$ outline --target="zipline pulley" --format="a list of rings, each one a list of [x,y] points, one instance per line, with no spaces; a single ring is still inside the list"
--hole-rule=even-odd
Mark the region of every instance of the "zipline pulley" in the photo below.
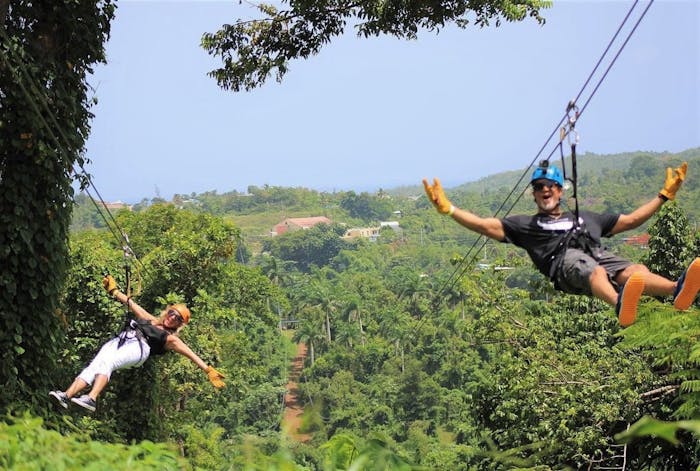
[[[579,141],[579,136],[575,128],[576,123],[580,114],[578,107],[575,102],[575,100],[571,100],[567,105],[566,110],[566,119],[567,125],[560,128],[560,138],[558,147],[560,151],[561,163],[564,180],[570,182],[572,186],[571,197],[574,202],[574,213],[575,217],[574,224],[578,226],[579,216],[579,210],[577,188],[577,172],[576,147]],[[567,177],[567,167],[563,151],[563,143],[565,138],[571,150],[571,177]]]

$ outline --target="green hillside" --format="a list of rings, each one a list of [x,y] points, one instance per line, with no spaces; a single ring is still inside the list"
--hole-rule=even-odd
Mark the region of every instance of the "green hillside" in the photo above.
[[[466,470],[523,469],[552,470],[621,466],[616,457],[623,446],[629,469],[695,469],[700,462],[697,437],[700,397],[696,364],[700,319],[696,310],[678,314],[666,299],[643,298],[637,323],[621,330],[613,309],[594,298],[557,293],[516,246],[489,241],[483,246],[475,235],[434,210],[419,186],[374,194],[273,187],[251,188],[247,194],[233,193],[176,196],[172,202],[145,202],[116,216],[141,264],[135,299],[155,310],[167,299],[183,300],[193,308],[193,321],[182,337],[225,373],[227,388],[215,392],[187,361],[174,355],[151,362],[132,372],[117,372],[93,419],[57,417],[62,411],[44,411],[46,426],[70,436],[72,427],[81,427],[91,440],[118,444],[141,443],[135,452],[149,458],[148,440],[164,444],[151,452],[155,463],[182,458],[193,469],[453,469]],[[700,148],[677,154],[630,153],[611,156],[585,155],[580,158],[579,196],[582,206],[601,211],[629,211],[653,197],[663,185],[666,167],[689,161],[688,177],[677,198],[636,232],[650,231],[649,246],[628,245],[621,236],[608,240],[615,252],[675,279],[700,251],[697,226],[700,192]],[[61,304],[65,349],[51,375],[63,384],[88,360],[122,315],[100,287],[101,272],[122,273],[123,251],[80,199],[71,240],[71,267]],[[492,214],[503,207],[530,214],[534,208],[525,183],[506,201],[523,170],[502,173],[446,190],[454,203],[480,214]],[[295,348],[289,340],[308,346],[296,398],[304,410],[299,431],[309,442],[296,442],[281,427],[289,364]],[[287,217],[326,216],[333,222],[272,237],[269,230]],[[376,239],[340,237],[351,227],[371,227],[396,218],[401,229],[382,228]],[[13,427],[11,434],[36,433]],[[109,322],[93,323],[103,312]],[[295,327],[284,335],[279,326]]]
[[[605,155],[588,153],[578,156],[578,187],[580,204],[592,205],[592,209],[628,211],[641,201],[652,196],[663,183],[666,167],[676,166],[683,161],[689,161],[689,172],[679,202],[692,220],[697,220],[700,214],[700,148],[693,148],[680,153],[661,153],[639,152]],[[274,225],[288,217],[326,216],[337,222],[353,225],[378,222],[371,212],[352,214],[341,204],[353,191],[324,192],[303,188],[265,187],[250,187],[248,193],[230,192],[220,193],[214,192],[175,196],[173,203],[183,207],[224,216],[231,219],[251,240],[267,236]],[[484,215],[490,215],[505,202],[510,203],[525,190],[532,170],[523,168],[495,174],[445,190],[458,201],[462,198],[467,202],[478,200],[475,206],[465,205]],[[425,195],[421,184],[384,190],[382,195],[361,193],[371,198],[392,199],[392,208],[410,212],[413,207],[420,207]],[[74,229],[101,225],[93,205],[85,196],[78,195],[74,218]],[[531,212],[530,197],[525,197],[523,203],[516,206],[518,212]],[[395,217],[390,211],[385,211],[386,220]],[[505,199],[513,189],[515,193],[511,200]],[[561,161],[552,159],[554,165],[561,166]],[[567,168],[570,174],[570,161],[567,159]]]
[[[616,291],[596,266],[590,279],[598,298],[563,294],[535,269],[524,251],[511,244],[483,240],[453,220],[500,238],[500,226],[492,220],[472,225],[467,213],[440,214],[424,195],[419,176],[406,187],[371,192],[249,186],[246,191],[210,191],[143,200],[134,205],[110,204],[73,193],[76,185],[97,191],[85,169],[90,154],[136,174],[144,166],[88,150],[88,139],[99,127],[125,142],[136,136],[106,128],[95,121],[100,91],[90,84],[94,72],[120,55],[106,54],[109,37],[123,32],[114,22],[118,1],[0,1],[2,41],[0,71],[0,201],[0,470],[333,471],[700,470],[700,302],[696,281],[700,241],[700,148],[675,154],[645,152],[580,158],[578,200],[584,208],[613,213],[637,212],[617,225],[649,236],[628,241],[623,235],[606,240],[612,251],[632,261],[631,289],[638,312],[624,329],[614,307]],[[252,90],[274,76],[279,81],[300,58],[312,58],[349,28],[366,37],[390,35],[403,40],[454,26],[471,28],[529,20],[544,24],[540,11],[552,5],[549,0],[480,0],[449,2],[291,2],[286,6],[240,2],[246,17],[200,37],[200,45],[224,65],[209,75],[224,90]],[[234,106],[223,121],[211,113],[187,112],[179,93],[172,101],[190,132],[164,140],[150,126],[139,126],[140,143],[152,144],[169,169],[180,159],[163,144],[179,144],[196,166],[214,136],[224,137],[224,154],[241,162],[253,162],[233,134],[238,117],[257,123],[230,100],[215,105]],[[446,189],[452,202],[482,216],[534,211],[525,169],[516,169]],[[285,118],[255,99],[264,139],[247,139],[270,155],[280,155],[266,141],[285,146]],[[675,200],[662,203],[656,196],[665,181],[665,169],[688,160],[689,176]],[[391,138],[381,127],[364,136],[329,121],[334,130],[356,139]],[[316,138],[324,129],[302,119],[295,140]],[[179,43],[161,40],[157,27],[174,25],[168,14],[154,28],[152,38],[177,55]],[[378,103],[369,96],[355,111],[372,113]],[[147,112],[162,110],[155,100],[135,100]],[[326,92],[344,93],[344,84],[335,80]],[[178,84],[156,70],[149,78]],[[224,134],[213,130],[216,120],[226,125]],[[305,111],[316,111],[297,92]]]

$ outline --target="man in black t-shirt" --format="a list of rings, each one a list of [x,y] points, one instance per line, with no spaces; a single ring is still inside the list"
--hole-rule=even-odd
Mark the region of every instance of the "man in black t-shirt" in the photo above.
[[[678,281],[672,281],[653,273],[644,265],[632,263],[609,252],[601,246],[601,237],[610,237],[621,232],[636,228],[651,218],[667,200],[674,198],[686,175],[686,162],[676,169],[668,168],[664,186],[657,196],[628,214],[601,214],[585,211],[579,211],[579,220],[575,222],[575,215],[562,209],[560,203],[563,191],[563,178],[558,168],[548,166],[538,167],[532,175],[531,182],[534,198],[539,212],[533,216],[519,215],[502,218],[483,218],[452,205],[445,195],[439,180],[435,178],[432,186],[425,178],[423,183],[429,199],[440,213],[449,215],[464,227],[493,239],[524,248],[538,269],[553,282],[556,288],[567,293],[592,295],[615,307],[621,326],[628,326],[636,320],[638,302],[643,294],[654,296],[674,296],[674,306],[681,311],[691,306],[700,290],[700,258],[695,259]]]

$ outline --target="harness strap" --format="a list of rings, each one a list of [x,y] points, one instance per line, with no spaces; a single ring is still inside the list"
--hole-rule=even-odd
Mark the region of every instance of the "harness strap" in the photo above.
[[[128,338],[129,334],[133,332],[135,338],[139,339],[140,358],[143,358],[143,341],[146,341],[145,337],[143,333],[139,327],[137,322],[134,318],[126,321],[123,331],[119,334],[119,340],[117,348],[121,348]]]
[[[556,275],[563,262],[566,249],[575,248],[583,251],[597,260],[601,255],[601,246],[590,235],[584,224],[581,223],[577,191],[577,172],[576,149],[578,141],[578,134],[575,129],[575,125],[580,113],[577,104],[574,99],[568,103],[566,111],[568,119],[568,132],[565,127],[561,127],[559,147],[561,155],[563,173],[566,180],[566,167],[563,152],[563,139],[567,137],[571,150],[571,169],[572,197],[574,201],[574,219],[573,224],[562,239],[552,256],[552,265],[550,269],[549,277],[557,288]]]
[[[567,231],[554,252],[551,257],[552,262],[549,275],[549,279],[555,283],[555,287],[557,287],[556,279],[556,275],[560,268],[564,260],[565,253],[568,248],[572,248],[580,250],[597,260],[602,256],[602,249],[600,244],[594,240],[584,225],[578,221]]]

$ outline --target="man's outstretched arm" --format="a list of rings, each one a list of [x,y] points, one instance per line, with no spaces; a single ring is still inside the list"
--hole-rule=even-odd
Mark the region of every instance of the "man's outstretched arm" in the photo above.
[[[648,220],[658,211],[665,201],[674,199],[677,192],[685,179],[687,171],[687,162],[675,169],[667,168],[665,184],[656,197],[639,207],[629,214],[622,214],[613,228],[611,234],[615,234],[636,228]]]
[[[500,241],[505,240],[505,231],[501,220],[493,217],[487,218],[480,217],[470,212],[456,207],[448,200],[441,185],[439,179],[435,178],[432,185],[424,178],[423,182],[426,194],[431,202],[440,213],[449,215],[457,222],[466,228],[490,238]]]

